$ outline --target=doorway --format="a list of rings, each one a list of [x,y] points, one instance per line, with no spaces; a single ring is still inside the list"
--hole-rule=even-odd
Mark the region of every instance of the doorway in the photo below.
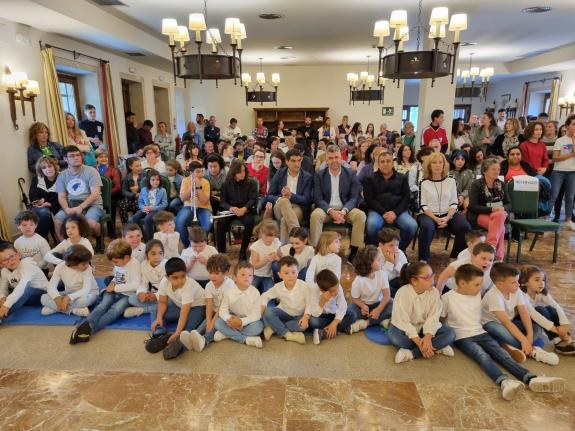
[[[170,117],[171,119],[170,110],[169,95],[168,88],[158,86],[154,85],[153,89],[155,112],[156,125],[161,122],[163,122],[167,125],[169,130],[171,123]]]
[[[139,125],[145,120],[143,87],[141,82],[123,78],[121,79],[122,91],[122,95],[124,107],[124,112],[133,112],[136,116]]]

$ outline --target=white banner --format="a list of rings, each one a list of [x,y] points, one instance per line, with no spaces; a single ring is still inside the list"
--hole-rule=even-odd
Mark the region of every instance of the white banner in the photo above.
[[[513,177],[514,187],[514,191],[518,191],[539,192],[539,181],[536,177],[532,177],[527,175],[521,175]]]

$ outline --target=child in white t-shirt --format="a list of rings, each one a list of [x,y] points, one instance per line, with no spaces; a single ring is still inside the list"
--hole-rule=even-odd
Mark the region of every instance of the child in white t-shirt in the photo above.
[[[502,396],[505,400],[512,400],[524,387],[525,382],[533,392],[559,392],[563,390],[564,384],[563,379],[548,377],[538,377],[534,374],[517,363],[481,325],[482,302],[480,293],[483,276],[483,271],[471,264],[464,264],[455,271],[456,288],[442,295],[442,317],[446,318],[447,323],[455,332],[455,345],[466,355],[479,364],[488,376],[501,388]],[[501,371],[496,362],[516,377],[519,381],[511,379]]]
[[[79,244],[85,246],[94,256],[94,251],[92,245],[87,237],[90,235],[90,228],[84,216],[72,215],[67,217],[62,226],[62,237],[66,238],[44,256],[45,261],[54,265],[57,265],[63,262],[62,256],[71,245]]]
[[[259,239],[250,246],[250,262],[254,268],[254,273],[253,286],[257,288],[260,293],[264,293],[271,288],[274,284],[272,276],[272,263],[279,259],[277,251],[282,244],[278,237],[279,231],[277,224],[273,219],[265,219],[258,227],[259,235]]]
[[[122,227],[122,238],[131,246],[132,250],[132,257],[141,262],[146,261],[146,256],[145,252],[146,246],[142,241],[142,232],[138,224],[131,223],[127,224]]]
[[[387,273],[381,269],[383,257],[379,249],[373,245],[368,245],[358,251],[354,260],[354,265],[356,276],[352,283],[351,292],[352,303],[348,307],[354,318],[354,322],[350,327],[350,334],[363,330],[370,326],[386,323],[388,324],[391,317],[392,309],[392,302],[387,277]]]
[[[212,256],[218,253],[216,248],[207,244],[207,235],[204,229],[200,227],[195,227],[190,230],[189,241],[190,239],[190,246],[182,251],[181,257],[186,264],[188,272],[188,276],[195,280],[204,288],[207,284],[209,280],[209,273],[206,266],[208,259]]]
[[[46,239],[37,233],[36,230],[39,220],[38,216],[32,211],[27,210],[19,213],[15,219],[15,223],[22,235],[15,240],[14,245],[23,258],[31,258],[35,261],[39,268],[44,269],[48,266],[44,260],[44,256],[50,251],[50,247]]]
[[[315,253],[314,248],[308,244],[308,239],[309,235],[307,229],[302,227],[294,227],[289,234],[289,244],[282,245],[278,250],[278,257],[280,258],[284,256],[292,256],[298,261],[298,279],[305,280],[308,266]],[[274,261],[272,264],[272,270],[274,278],[274,282],[277,283],[281,281],[278,275],[279,269],[279,261]]]
[[[490,272],[495,256],[495,250],[490,244],[479,242],[473,247],[470,259],[469,260],[465,259],[453,261],[439,275],[436,287],[441,295],[446,287],[449,289],[455,288],[455,284],[454,275],[458,267],[462,266],[464,264],[472,264],[482,271],[484,275],[484,278],[482,284],[481,294],[483,295],[494,285],[490,277]]]
[[[486,239],[485,233],[477,230],[471,230],[465,233],[465,239],[467,246],[467,248],[461,251],[458,255],[456,259],[458,261],[465,261],[469,262],[472,254],[473,249],[477,243],[485,243]]]
[[[174,215],[172,213],[165,211],[159,211],[154,217],[154,222],[158,230],[154,233],[153,238],[161,241],[164,247],[164,255],[165,259],[169,259],[173,257],[179,257],[181,248],[180,235],[175,229]]]
[[[392,228],[382,228],[378,234],[378,245],[383,257],[383,261],[381,269],[385,271],[387,275],[391,297],[393,298],[401,286],[400,279],[400,273],[403,266],[408,262],[405,254],[399,247],[400,236],[397,230]]]
[[[305,280],[309,287],[315,285],[315,278],[318,273],[324,269],[328,269],[334,273],[339,280],[341,277],[341,269],[342,263],[341,258],[338,254],[340,251],[340,243],[341,237],[339,233],[332,231],[325,231],[321,233],[316,249],[316,254],[311,260],[307,270]]]

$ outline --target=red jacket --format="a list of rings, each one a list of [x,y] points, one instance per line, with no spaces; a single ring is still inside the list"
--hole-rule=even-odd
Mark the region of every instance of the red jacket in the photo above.
[[[259,185],[259,195],[267,195],[267,185],[269,170],[265,165],[258,171],[254,170],[251,163],[248,163],[247,166],[250,177],[254,178],[258,181]]]
[[[533,143],[529,141],[525,141],[519,145],[522,156],[522,161],[524,161],[536,170],[537,170],[543,167],[546,168],[549,166],[549,160],[546,145],[542,142]]]
[[[104,174],[108,178],[112,181],[112,186],[111,193],[112,197],[119,196],[121,191],[121,178],[118,169],[112,166],[108,166]]]
[[[440,142],[441,146],[441,152],[445,153],[448,147],[449,142],[446,131],[441,125],[436,128],[430,125],[423,129],[422,134],[422,140],[423,146],[427,146],[432,139],[436,139]]]

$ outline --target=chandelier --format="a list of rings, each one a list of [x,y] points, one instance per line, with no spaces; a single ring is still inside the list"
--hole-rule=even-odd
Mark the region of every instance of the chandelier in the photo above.
[[[490,78],[494,76],[494,67],[488,67],[481,69],[476,66],[472,67],[472,57],[475,53],[470,53],[469,68],[464,70],[457,69],[457,77],[461,79],[463,88],[466,88],[467,80],[470,79],[471,83],[471,90],[470,97],[473,97],[473,91],[477,80],[480,90],[479,97],[482,99],[486,100],[487,91],[489,84]],[[479,77],[479,80],[476,79]]]
[[[263,58],[259,58],[260,62],[260,71],[256,73],[256,86],[250,90],[250,85],[252,81],[251,75],[248,73],[242,73],[241,76],[242,85],[245,89],[246,97],[246,107],[249,102],[260,102],[261,106],[265,102],[275,102],[277,107],[277,93],[280,82],[280,73],[272,73],[271,78],[271,86],[275,89],[272,91],[264,91],[264,86],[266,83],[266,78],[262,68],[262,62]]]
[[[460,35],[462,31],[467,29],[467,14],[453,14],[449,20],[448,7],[437,7],[432,10],[429,22],[430,28],[428,37],[434,40],[434,48],[430,50],[420,50],[421,36],[423,30],[422,19],[422,0],[419,0],[419,10],[417,28],[417,44],[416,51],[405,52],[403,44],[409,39],[409,29],[406,10],[392,10],[390,21],[384,20],[375,22],[373,36],[378,38],[379,61],[378,66],[378,76],[399,81],[403,79],[432,79],[432,87],[436,78],[451,75],[451,80],[453,84],[455,64],[460,43]],[[394,53],[387,54],[389,47],[384,47],[384,39],[391,34],[389,29],[394,29],[393,41]],[[449,23],[448,30],[454,32],[454,41],[451,46],[443,41],[446,36],[446,27]],[[441,41],[447,47],[446,51],[438,49]]]
[[[204,12],[189,14],[187,27],[178,25],[177,20],[165,17],[162,21],[162,35],[168,35],[172,58],[174,85],[177,77],[184,79],[199,79],[201,84],[204,80],[215,80],[218,87],[218,80],[227,79],[234,79],[234,84],[237,84],[237,77],[241,76],[242,70],[242,40],[247,38],[245,26],[238,18],[226,18],[223,33],[230,36],[231,55],[226,51],[222,44],[222,38],[218,28],[208,28],[206,24],[207,18],[207,0],[204,0]],[[188,29],[194,32],[195,36],[194,41],[197,47],[197,53],[188,53],[185,43],[191,41]],[[202,53],[202,34],[205,30],[205,43],[211,46],[211,53]],[[176,49],[176,42],[180,42],[180,47]]]
[[[563,111],[565,111],[565,115],[572,114],[575,110],[575,96],[565,96],[567,97],[562,97],[558,99],[558,105],[560,109],[560,117],[563,116]]]
[[[353,72],[347,73],[347,80],[349,87],[349,104],[355,104],[355,101],[362,101],[363,104],[367,100],[369,105],[372,100],[379,100],[380,104],[383,104],[384,94],[386,80],[383,76],[378,76],[378,82],[375,84],[375,76],[369,73],[370,59],[371,56],[367,56],[367,71],[362,71],[358,74]],[[380,88],[376,90],[372,90],[374,84]]]

